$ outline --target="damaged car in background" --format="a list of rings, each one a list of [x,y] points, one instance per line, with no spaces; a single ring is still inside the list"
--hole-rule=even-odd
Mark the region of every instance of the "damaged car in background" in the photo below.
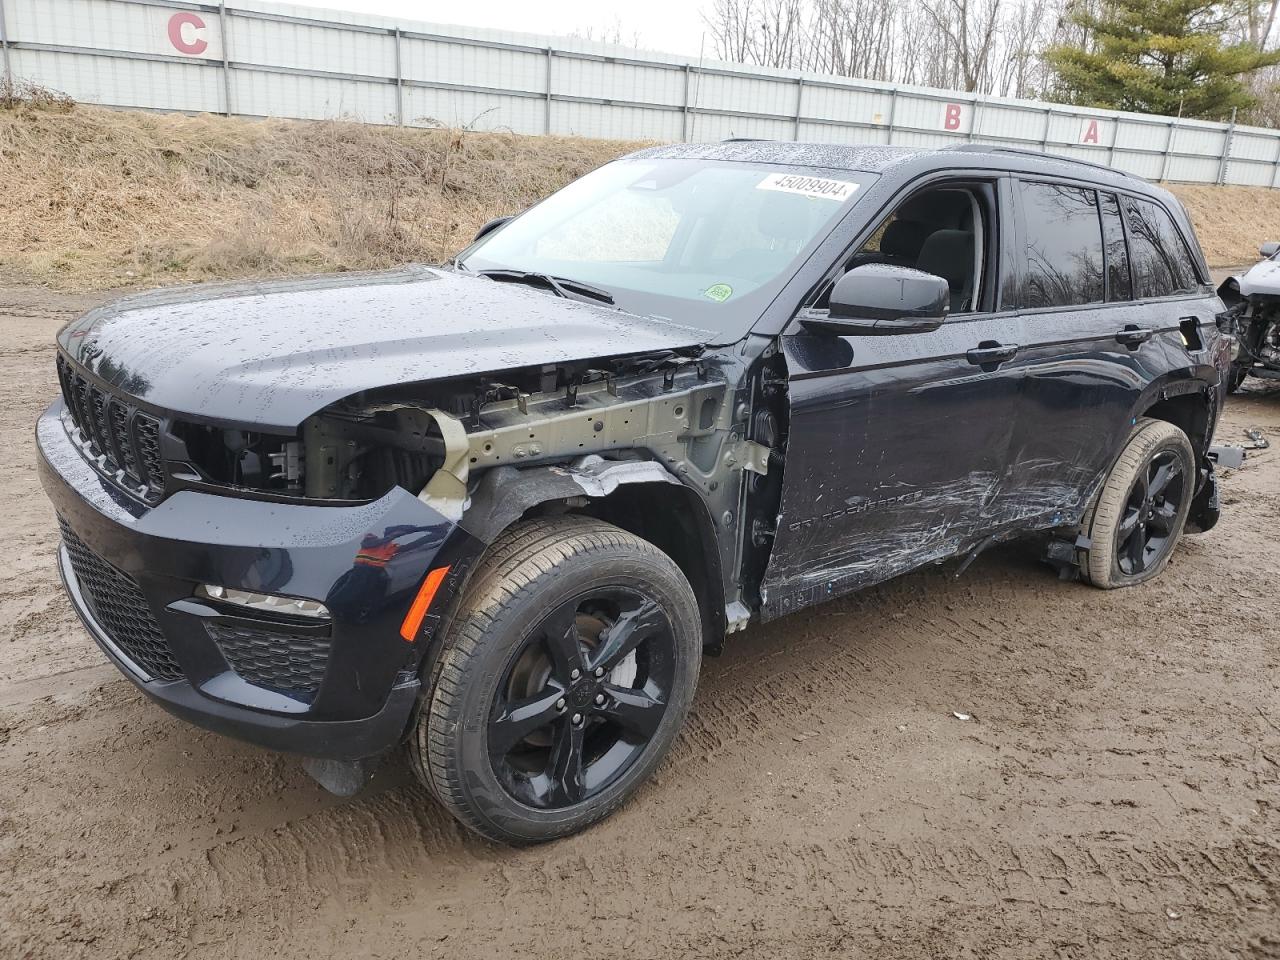
[[[37,423],[42,478],[63,529],[58,563],[73,606],[103,651],[148,697],[193,724],[306,757],[307,768],[330,789],[350,794],[397,748],[438,801],[475,832],[514,844],[569,835],[615,810],[660,764],[691,706],[702,655],[718,653],[732,633],[952,557],[966,565],[990,544],[1034,535],[1060,573],[1106,589],[1143,583],[1167,566],[1182,532],[1208,530],[1219,514],[1210,447],[1231,361],[1204,259],[1182,207],[1163,189],[1092,165],[991,147],[926,150],[755,142],[655,147],[605,165],[516,217],[493,221],[446,267],[145,293],[94,310],[59,333],[60,396]]]
[[[1235,393],[1248,376],[1280,381],[1280,240],[1263,243],[1259,250],[1262,260],[1242,275],[1229,277],[1219,288],[1218,293],[1228,309],[1226,317],[1237,339],[1228,382],[1228,392]]]

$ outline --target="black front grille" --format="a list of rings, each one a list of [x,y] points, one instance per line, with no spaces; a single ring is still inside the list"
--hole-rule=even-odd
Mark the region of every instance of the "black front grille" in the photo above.
[[[89,603],[94,618],[113,642],[127,657],[148,674],[157,679],[172,680],[181,678],[183,674],[136,581],[95,554],[70,528],[60,517],[63,541],[82,594]]]
[[[313,696],[323,679],[329,658],[330,638],[283,634],[210,622],[205,627],[230,667],[244,680],[256,686],[303,696],[308,699]]]
[[[60,354],[57,359],[58,374],[64,401],[75,427],[89,445],[93,456],[104,458],[104,463],[95,465],[114,480],[123,473],[123,486],[150,503],[164,496],[165,479],[159,441],[160,423],[156,418],[138,410],[125,399],[101,388],[78,371]]]

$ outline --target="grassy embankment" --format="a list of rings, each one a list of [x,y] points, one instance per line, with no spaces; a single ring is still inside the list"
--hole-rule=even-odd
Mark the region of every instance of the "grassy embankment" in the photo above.
[[[520,209],[594,167],[639,145],[630,142],[380,127],[347,122],[264,121],[112,111],[54,101],[0,104],[0,268],[3,278],[77,290],[305,272],[378,268],[408,261],[436,261],[461,248],[485,219]],[[1280,189],[1175,187],[1193,215],[1211,264],[1250,263],[1261,240],[1280,238]]]

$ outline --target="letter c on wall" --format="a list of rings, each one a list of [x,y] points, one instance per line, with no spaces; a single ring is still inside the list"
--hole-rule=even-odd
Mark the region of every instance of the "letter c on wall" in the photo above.
[[[208,43],[200,34],[206,27],[204,20],[194,12],[186,11],[174,14],[169,20],[167,30],[169,39],[174,48],[183,54],[195,56],[203,54],[208,49]],[[191,39],[184,38],[183,28],[188,26],[192,28],[188,34]]]

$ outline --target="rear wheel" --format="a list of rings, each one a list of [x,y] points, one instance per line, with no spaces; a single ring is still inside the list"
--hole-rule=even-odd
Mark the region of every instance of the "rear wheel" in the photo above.
[[[1091,515],[1087,532],[1091,542],[1084,568],[1090,583],[1107,589],[1138,584],[1159,574],[1167,564],[1181,533],[1195,493],[1196,474],[1193,448],[1185,433],[1174,424],[1142,418],[1134,428],[1128,442],[1104,484]]]
[[[676,563],[651,544],[602,521],[569,517],[518,524],[495,543],[472,578],[441,654],[435,685],[422,711],[410,750],[414,771],[460,821],[485,837],[514,844],[546,840],[576,832],[612,812],[653,772],[679,731],[696,686],[701,653],[700,617],[692,590]]]

